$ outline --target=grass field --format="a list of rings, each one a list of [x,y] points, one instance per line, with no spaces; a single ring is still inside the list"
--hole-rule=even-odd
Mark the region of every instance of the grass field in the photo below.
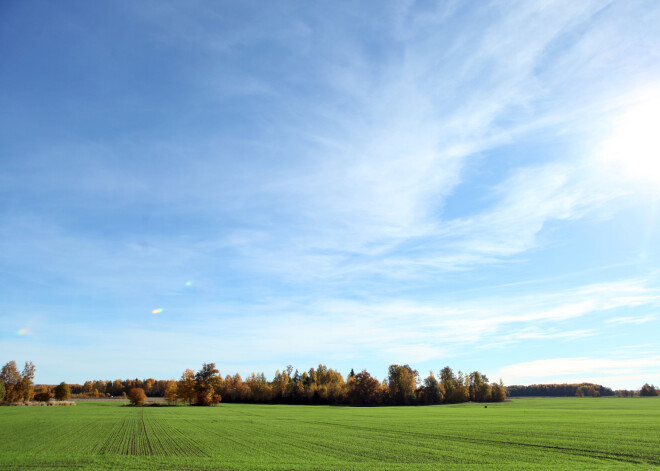
[[[113,402],[86,402],[74,407],[0,407],[0,469],[168,469],[175,470],[230,469],[455,469],[570,468],[626,468],[650,469],[660,467],[660,398],[550,398],[546,399],[515,399],[510,402],[489,405],[467,404],[453,406],[357,408],[345,407],[224,404],[213,408],[180,407],[164,408],[132,408]]]

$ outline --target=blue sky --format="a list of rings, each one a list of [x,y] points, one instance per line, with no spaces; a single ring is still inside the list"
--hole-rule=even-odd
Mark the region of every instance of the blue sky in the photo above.
[[[465,371],[477,369],[508,384],[589,380],[615,387],[637,388],[646,381],[660,384],[660,128],[660,5],[655,1],[385,2],[51,2],[31,0],[0,5],[0,361],[35,362],[38,382],[78,382],[93,378],[177,378],[183,370],[214,360],[223,373],[263,371],[269,376],[289,363],[302,370],[323,363],[345,373],[366,368],[381,379],[390,363],[409,363],[423,373],[448,365]]]

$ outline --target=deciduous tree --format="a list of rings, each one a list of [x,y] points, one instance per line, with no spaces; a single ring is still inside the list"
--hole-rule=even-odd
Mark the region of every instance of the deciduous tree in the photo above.
[[[93,381],[86,381],[83,386],[83,394],[87,397],[92,397],[93,390],[94,388]]]
[[[55,388],[54,393],[56,400],[60,401],[69,400],[71,394],[69,385],[64,382],[62,382]]]
[[[0,380],[4,381],[6,392],[5,400],[8,402],[28,401],[33,398],[34,394],[33,381],[35,372],[35,368],[33,362],[26,362],[22,375],[18,370],[14,361],[11,361],[4,365],[0,374]]]
[[[219,370],[216,368],[215,363],[204,363],[202,367],[195,375],[195,380],[196,402],[199,405],[208,406],[218,402],[220,396],[216,389],[219,389]]]
[[[408,365],[390,365],[388,372],[388,382],[390,397],[394,403],[404,405],[416,402],[416,381],[419,373]]]
[[[143,405],[146,400],[146,394],[143,388],[132,388],[129,393],[129,398],[132,404],[135,405]]]
[[[177,385],[177,394],[180,399],[189,403],[189,404],[193,404],[195,399],[195,372],[191,369],[186,369],[183,373]]]
[[[501,402],[505,401],[506,397],[506,389],[501,378],[499,384],[495,384],[495,383],[491,385],[491,400],[494,402]]]
[[[640,396],[658,396],[658,392],[655,387],[654,385],[646,383],[642,387],[640,391]]]
[[[124,386],[121,380],[117,379],[112,383],[111,390],[111,394],[114,396],[121,396],[124,391]]]
[[[272,392],[275,398],[281,399],[285,397],[285,393],[288,385],[289,379],[288,375],[285,371],[281,372],[278,369],[275,374],[274,378],[272,382]],[[303,374],[303,378],[304,377],[307,373]],[[309,371],[313,371],[313,367],[312,369]],[[314,379],[316,376],[314,374]]]
[[[441,403],[444,398],[441,388],[432,371],[431,371],[428,377],[424,379],[423,385],[420,389],[421,401],[425,404],[437,404]]]
[[[381,403],[380,389],[380,385],[379,381],[371,376],[366,370],[363,370],[359,373],[354,375],[348,382],[349,388],[348,396],[353,405],[373,405]]]
[[[455,379],[454,374],[452,370],[448,365],[442,369],[438,375],[439,381],[445,392],[445,401],[448,403],[453,396],[453,392],[455,388]]]
[[[477,402],[487,402],[491,400],[491,386],[489,385],[487,376],[477,371],[475,371],[469,375],[469,392],[471,400]]]
[[[164,396],[169,403],[175,403],[179,401],[177,382],[173,380],[169,380],[165,388]]]

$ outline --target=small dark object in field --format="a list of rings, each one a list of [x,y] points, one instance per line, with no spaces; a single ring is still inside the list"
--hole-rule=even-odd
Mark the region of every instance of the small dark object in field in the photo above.
[[[487,408],[487,405],[485,405],[484,408]]]

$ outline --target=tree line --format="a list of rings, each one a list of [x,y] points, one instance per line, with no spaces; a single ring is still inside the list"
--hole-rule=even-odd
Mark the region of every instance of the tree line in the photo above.
[[[580,397],[589,396],[593,397],[606,396],[614,396],[615,392],[610,388],[601,385],[589,383],[579,383],[575,384],[533,384],[528,386],[520,385],[507,386],[507,394],[511,397],[569,397],[576,396]]]
[[[460,372],[454,373],[450,367],[443,368],[437,376],[432,372],[425,378],[421,378],[418,371],[407,365],[390,365],[386,379],[380,381],[364,370],[356,374],[352,369],[346,379],[339,372],[321,364],[301,373],[290,365],[281,371],[277,370],[273,379],[269,382],[264,373],[253,373],[244,379],[238,373],[222,377],[214,363],[205,363],[199,371],[186,369],[179,380],[141,380],[87,381],[82,385],[62,383],[58,385],[41,385],[33,386],[34,365],[27,361],[23,373],[18,372],[15,362],[9,362],[3,368],[0,378],[0,387],[6,391],[0,399],[9,402],[36,400],[47,401],[53,397],[61,401],[72,397],[124,397],[136,404],[142,403],[146,397],[165,397],[170,403],[184,403],[196,405],[212,405],[221,402],[240,402],[300,404],[391,405],[415,405],[453,403],[472,401],[483,402],[506,400],[506,389],[502,383],[490,383],[486,375],[477,371],[467,374]]]
[[[175,380],[157,380],[152,378],[144,379],[139,379],[94,380],[85,381],[84,384],[70,384],[71,393],[73,397],[88,398],[119,397],[127,396],[133,388],[142,388],[149,397],[164,397],[165,391],[170,383]]]
[[[21,373],[13,360],[4,365],[0,374],[0,401],[15,402],[35,400],[48,401],[52,398],[62,401],[74,397],[123,397],[139,405],[148,397],[165,397],[169,402],[199,405],[212,405],[221,402],[240,402],[298,404],[338,404],[362,406],[377,405],[419,405],[468,402],[500,402],[507,397],[528,396],[555,397],[564,396],[654,396],[659,394],[654,385],[646,384],[638,391],[613,390],[604,386],[590,383],[517,385],[505,387],[502,383],[491,383],[485,374],[476,371],[467,374],[445,367],[435,376],[432,371],[426,378],[420,377],[419,372],[408,365],[390,365],[385,379],[380,381],[365,370],[355,373],[352,369],[345,380],[340,373],[321,364],[301,373],[290,365],[281,371],[277,370],[273,379],[269,382],[264,373],[253,373],[243,379],[240,374],[222,376],[214,363],[205,363],[200,370],[185,369],[179,380],[132,379],[87,381],[83,384],[33,385],[35,368],[32,362],[26,362]]]
[[[512,397],[570,397],[574,396],[579,397],[610,397],[614,396],[619,397],[633,397],[658,396],[658,392],[654,385],[646,383],[638,390],[628,390],[624,389],[614,390],[608,387],[602,385],[590,383],[580,383],[578,384],[535,384],[526,386],[520,385],[507,386],[507,396]]]
[[[444,367],[436,377],[432,372],[422,380],[419,373],[408,365],[389,365],[387,379],[380,381],[364,370],[356,374],[352,369],[345,380],[339,372],[321,364],[302,373],[290,366],[281,371],[277,370],[272,381],[268,381],[263,373],[253,373],[244,379],[238,374],[222,377],[214,363],[205,363],[199,371],[186,369],[179,380],[169,385],[165,393],[167,400],[173,403],[180,402],[198,405],[212,405],[221,401],[228,402],[275,403],[284,404],[341,404],[361,406],[382,405],[424,405],[473,401],[480,402],[494,402],[506,400],[506,390],[502,383],[489,383],[487,376],[477,371],[469,374],[456,373],[449,367]]]

